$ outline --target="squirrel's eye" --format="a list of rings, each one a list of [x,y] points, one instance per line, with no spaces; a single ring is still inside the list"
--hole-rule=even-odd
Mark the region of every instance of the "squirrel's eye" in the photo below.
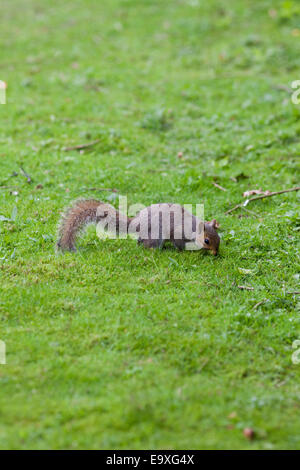
[[[206,245],[207,244],[208,246],[209,242],[209,238],[208,240],[206,237],[204,241]]]

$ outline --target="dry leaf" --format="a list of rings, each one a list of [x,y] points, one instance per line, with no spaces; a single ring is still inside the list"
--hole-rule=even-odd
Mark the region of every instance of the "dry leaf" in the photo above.
[[[252,440],[253,439],[255,434],[253,429],[251,428],[245,428],[243,431],[244,436],[249,440]]]
[[[270,192],[269,190],[263,191],[260,189],[257,190],[253,189],[254,190],[249,190],[243,193],[243,197],[248,198],[249,196],[256,195],[267,195],[271,194],[271,190]]]

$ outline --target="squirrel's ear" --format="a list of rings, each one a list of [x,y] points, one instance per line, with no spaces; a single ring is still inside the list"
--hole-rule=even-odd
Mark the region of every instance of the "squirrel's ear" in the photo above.
[[[214,219],[211,221],[207,223],[212,226],[214,229],[218,229],[220,226],[218,222],[217,223],[216,219]]]

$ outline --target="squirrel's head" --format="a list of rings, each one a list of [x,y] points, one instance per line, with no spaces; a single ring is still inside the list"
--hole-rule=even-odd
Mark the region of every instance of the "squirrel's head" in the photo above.
[[[196,238],[196,243],[204,249],[209,250],[215,255],[217,255],[219,250],[220,238],[217,232],[219,225],[214,218],[212,221],[204,223],[204,231],[203,228],[203,222],[199,228],[199,234]]]

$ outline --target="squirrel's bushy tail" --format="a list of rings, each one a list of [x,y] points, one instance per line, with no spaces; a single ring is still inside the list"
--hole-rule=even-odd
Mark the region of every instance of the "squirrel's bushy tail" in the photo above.
[[[90,200],[76,200],[71,207],[65,211],[60,221],[58,235],[57,248],[63,251],[76,251],[75,244],[77,236],[82,229],[89,224],[94,223],[98,223],[101,219],[112,216],[116,222],[116,231],[119,232],[121,226],[120,222],[125,222],[125,227],[127,228],[130,221],[125,215],[121,215],[114,207],[109,204],[100,201],[90,199]]]

